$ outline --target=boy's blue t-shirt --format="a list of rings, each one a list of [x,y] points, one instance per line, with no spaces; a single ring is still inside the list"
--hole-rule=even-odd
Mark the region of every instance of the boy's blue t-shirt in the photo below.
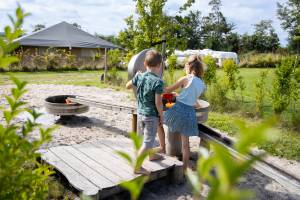
[[[158,113],[155,102],[155,94],[162,94],[163,92],[163,81],[154,73],[150,72],[146,72],[141,74],[137,74],[132,80],[132,84],[137,87],[137,92],[138,110],[138,114],[140,114],[146,116],[158,116]]]

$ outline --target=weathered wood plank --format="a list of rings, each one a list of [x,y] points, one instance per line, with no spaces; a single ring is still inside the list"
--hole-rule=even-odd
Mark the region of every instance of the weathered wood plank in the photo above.
[[[173,158],[166,156],[165,155],[163,160],[153,161],[149,161],[147,158],[143,164],[144,167],[148,170],[152,172],[166,169],[175,165],[182,165],[182,162],[179,161],[175,158]],[[132,147],[131,142],[129,139],[123,138],[125,139],[118,139],[118,141],[113,141],[110,139],[105,139],[97,141],[96,143],[103,145],[105,145],[110,148],[114,150],[111,151],[115,151],[118,150],[123,151],[131,155],[133,155],[133,151]]]
[[[137,177],[138,176],[132,173],[132,169],[129,166],[123,165],[120,166],[120,161],[116,161],[116,160],[111,158],[114,157],[110,154],[88,143],[86,144],[84,144],[74,145],[74,147],[83,153],[89,156],[100,163],[107,168],[111,169],[115,174],[119,176],[124,180],[131,180]],[[126,170],[123,169],[125,168]]]
[[[51,165],[65,176],[65,177],[74,188],[85,194],[89,196],[97,196],[99,189],[99,188],[79,173],[58,157],[55,154],[48,150],[43,152],[41,158],[47,163]]]
[[[116,174],[111,169],[107,168],[100,163],[94,160],[89,156],[83,153],[77,149],[73,146],[66,146],[65,149],[77,158],[88,165],[88,166],[96,171],[111,182],[113,184],[118,183],[122,181],[122,178]]]
[[[98,198],[104,198],[121,191],[122,190],[119,185],[122,181],[129,181],[141,175],[133,174],[132,169],[127,162],[116,154],[116,150],[120,150],[126,152],[132,155],[133,151],[131,140],[124,138],[115,138],[111,139],[107,138],[91,143],[87,143],[69,146],[63,146],[50,148],[50,150],[41,152],[42,158],[59,170],[70,182],[70,184],[80,191],[82,191],[86,194]],[[151,172],[150,177],[150,181],[153,180],[170,175],[175,177],[171,180],[177,180],[179,176],[177,175],[182,169],[182,163],[175,158],[165,156],[164,160],[156,161],[152,161],[146,160],[143,165],[147,170]]]
[[[58,157],[62,160],[69,164],[72,168],[83,176],[98,187],[100,189],[114,186],[114,184],[90,167],[85,163],[81,161],[74,156],[70,153],[64,149],[64,146],[60,146],[56,147],[50,148],[51,152],[52,152]]]

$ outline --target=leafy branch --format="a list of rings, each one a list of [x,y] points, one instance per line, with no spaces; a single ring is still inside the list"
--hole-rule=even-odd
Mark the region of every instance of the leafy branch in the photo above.
[[[141,148],[143,140],[143,137],[139,136],[135,133],[130,133],[130,138],[133,144],[134,150],[133,155],[130,154],[122,151],[116,151],[117,154],[121,157],[132,167],[133,171],[137,171],[141,168],[142,164],[147,157],[154,153],[150,150],[148,150],[141,154],[139,154],[139,149]],[[124,188],[129,191],[132,200],[137,200],[141,192],[144,185],[148,179],[150,177],[142,175],[130,181],[126,181],[121,183],[120,186]]]

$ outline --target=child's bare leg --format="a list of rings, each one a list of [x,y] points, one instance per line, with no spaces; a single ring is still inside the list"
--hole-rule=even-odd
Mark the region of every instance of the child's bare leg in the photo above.
[[[165,137],[165,133],[163,127],[164,126],[159,124],[157,128],[157,133],[159,140],[160,145],[159,150],[158,154],[159,153],[161,153],[165,154],[166,152]]]
[[[189,147],[189,137],[182,135],[181,134],[182,148],[182,152],[183,168],[185,172],[187,168],[189,163],[190,150]]]

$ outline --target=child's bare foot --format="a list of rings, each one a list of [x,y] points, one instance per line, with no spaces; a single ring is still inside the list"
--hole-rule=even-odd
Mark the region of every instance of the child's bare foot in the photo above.
[[[154,150],[156,153],[166,154],[166,150],[164,148],[160,147],[155,147]]]
[[[134,170],[135,175],[136,174],[149,175],[150,175],[150,172],[149,171],[142,167],[139,169]]]
[[[154,154],[150,156],[149,157],[150,162],[151,161],[160,160],[164,159],[162,158],[164,157],[156,153]]]

